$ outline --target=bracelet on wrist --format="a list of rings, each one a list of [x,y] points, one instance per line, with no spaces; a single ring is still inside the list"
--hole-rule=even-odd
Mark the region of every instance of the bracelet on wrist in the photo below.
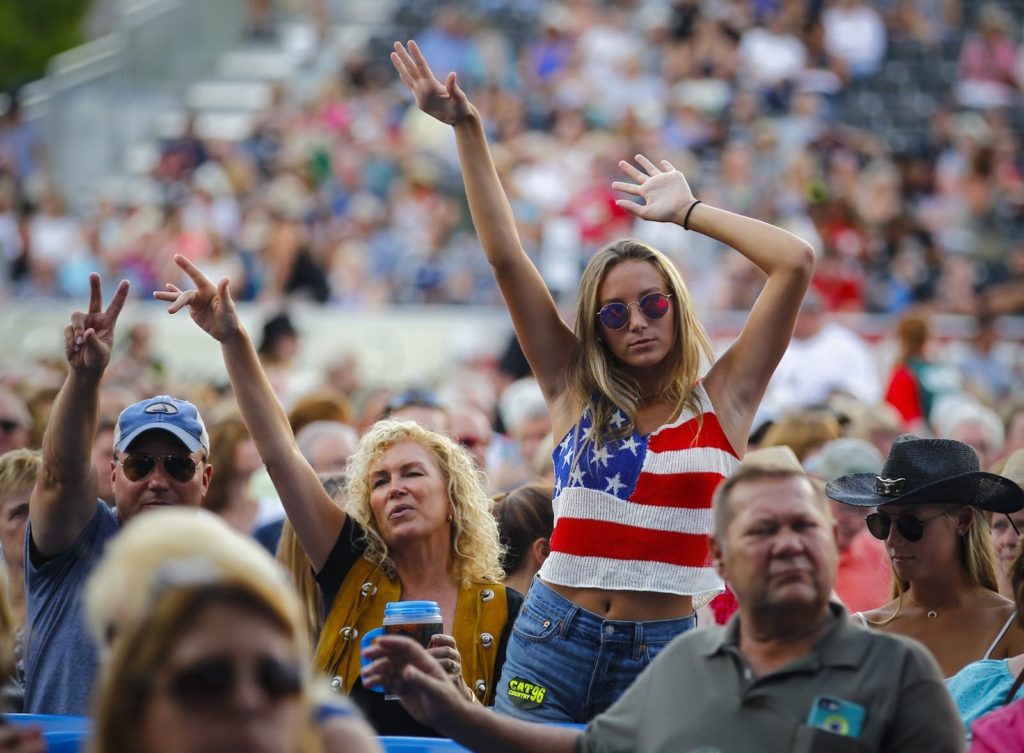
[[[688,223],[689,224],[690,217],[694,209],[697,205],[702,203],[700,199],[695,199],[689,206],[684,216],[682,224],[683,229],[689,231]]]

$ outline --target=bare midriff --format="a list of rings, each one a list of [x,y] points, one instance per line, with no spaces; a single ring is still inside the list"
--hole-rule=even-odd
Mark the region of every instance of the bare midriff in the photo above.
[[[544,581],[547,586],[576,605],[607,620],[626,621],[650,621],[682,618],[690,616],[693,612],[692,596],[640,591],[627,591],[572,587],[553,584]]]

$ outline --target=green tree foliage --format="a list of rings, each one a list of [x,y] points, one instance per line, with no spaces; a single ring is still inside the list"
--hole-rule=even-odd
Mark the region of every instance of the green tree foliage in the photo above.
[[[41,77],[45,74],[47,61],[53,56],[82,43],[82,26],[93,0],[0,0],[0,90],[10,89]]]

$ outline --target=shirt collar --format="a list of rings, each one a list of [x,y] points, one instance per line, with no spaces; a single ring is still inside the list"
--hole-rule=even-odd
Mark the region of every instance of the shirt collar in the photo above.
[[[828,608],[837,619],[816,642],[806,654],[791,665],[802,666],[807,662],[815,667],[826,666],[859,666],[862,662],[867,643],[870,638],[870,633],[850,623],[848,612],[843,605],[834,601],[829,601]],[[707,657],[722,653],[739,653],[739,636],[741,616],[738,610],[729,621],[707,645],[703,652]]]

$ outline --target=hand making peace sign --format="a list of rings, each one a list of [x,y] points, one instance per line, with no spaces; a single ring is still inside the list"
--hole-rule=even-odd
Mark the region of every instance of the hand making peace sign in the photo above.
[[[229,290],[230,280],[225,277],[216,286],[192,262],[182,255],[175,255],[174,262],[192,279],[197,289],[184,291],[173,284],[167,282],[165,291],[153,291],[154,298],[171,303],[167,313],[175,313],[187,306],[192,319],[205,331],[221,343],[236,334],[241,330],[236,308]]]
[[[103,297],[100,276],[93,272],[90,276],[90,298],[88,312],[76,311],[72,313],[70,324],[64,329],[65,353],[69,366],[73,371],[102,373],[109,362],[112,348],[115,325],[123,307],[129,290],[129,284],[125,279],[120,282],[106,310],[101,310]]]

